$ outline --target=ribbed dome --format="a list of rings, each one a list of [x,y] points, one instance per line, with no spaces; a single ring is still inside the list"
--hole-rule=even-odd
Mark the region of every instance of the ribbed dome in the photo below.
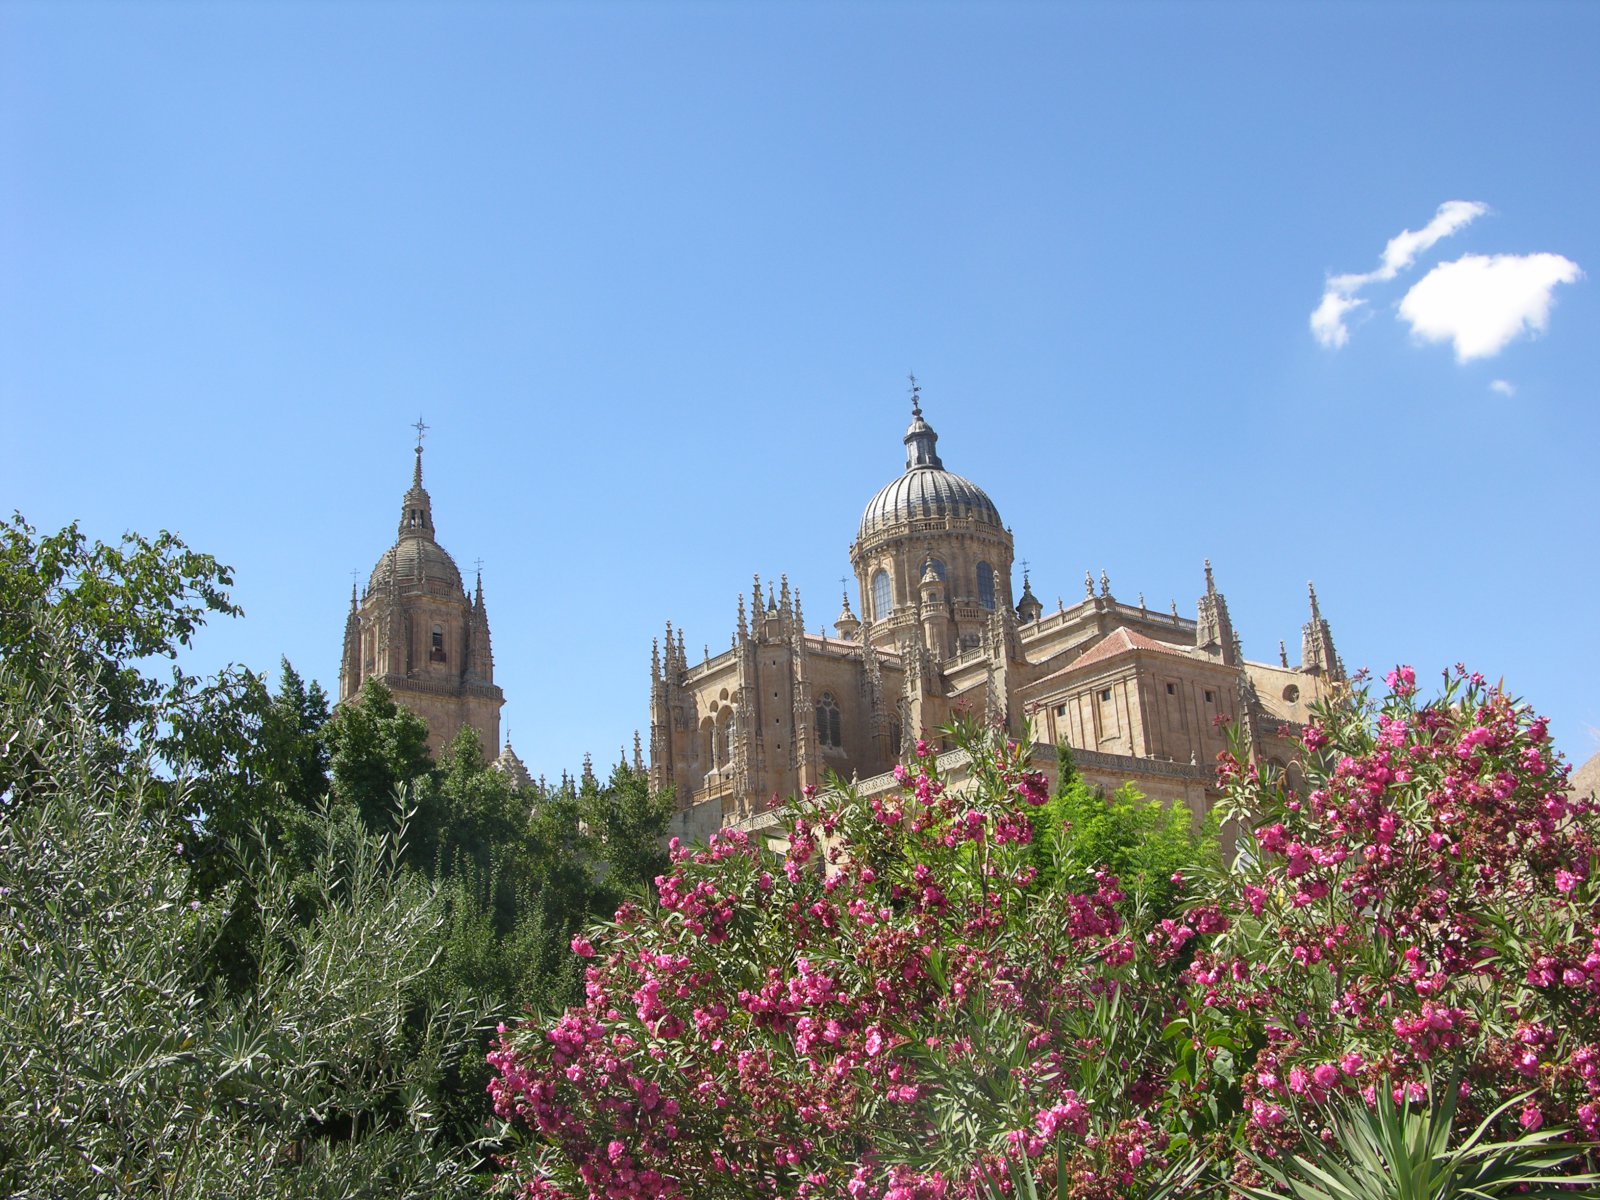
[[[383,554],[372,571],[369,582],[369,589],[388,588],[391,575],[397,574],[396,585],[400,591],[418,591],[421,580],[426,582],[426,591],[455,598],[464,595],[462,577],[452,558],[438,543],[427,537],[407,536]]]
[[[944,469],[936,451],[937,435],[923,418],[914,390],[913,420],[904,438],[907,449],[907,468],[905,473],[878,491],[867,505],[860,524],[858,538],[863,539],[892,525],[904,522],[945,517],[972,518],[982,523],[1000,527],[1002,523],[996,507],[984,491],[971,481]]]
[[[864,538],[892,524],[921,519],[970,516],[982,523],[999,527],[1002,523],[995,505],[982,489],[965,478],[939,468],[915,468],[882,488],[867,505],[860,524],[859,536]]]

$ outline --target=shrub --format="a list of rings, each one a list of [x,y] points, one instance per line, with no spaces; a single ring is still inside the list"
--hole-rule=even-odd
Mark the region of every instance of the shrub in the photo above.
[[[1544,721],[1501,689],[1458,667],[1437,700],[1421,702],[1409,667],[1390,673],[1387,694],[1374,703],[1363,689],[1347,705],[1325,709],[1304,734],[1306,781],[1301,795],[1238,759],[1226,765],[1227,804],[1250,824],[1235,870],[1211,876],[1207,901],[1187,917],[1198,948],[1189,975],[1196,1025],[1259,1048],[1242,1079],[1247,1141],[1261,1151],[1290,1145],[1327,1127],[1327,1102],[1389,1090],[1395,1103],[1424,1098],[1429,1074],[1460,1074],[1457,1126],[1464,1131],[1511,1098],[1522,1097],[1504,1119],[1510,1133],[1567,1125],[1590,1141],[1600,1135],[1600,885],[1595,872],[1600,813],[1594,802],[1570,797]]]
[[[1024,749],[969,727],[957,734],[972,756],[971,788],[947,789],[925,749],[892,794],[864,798],[840,784],[806,803],[781,858],[728,831],[698,851],[675,846],[655,902],[626,905],[613,924],[573,943],[588,960],[587,1001],[547,1027],[532,1023],[507,1032],[494,1056],[496,1110],[526,1135],[511,1170],[533,1196],[847,1196],[893,1200],[981,1194],[1023,1164],[1066,1181],[1067,1196],[1135,1195],[1166,1166],[1169,1072],[1164,1029],[1177,1001],[1173,978],[1125,931],[1117,882],[1101,875],[1086,892],[1044,885],[1029,859],[1030,817],[1047,799],[1044,778],[1028,769]]]

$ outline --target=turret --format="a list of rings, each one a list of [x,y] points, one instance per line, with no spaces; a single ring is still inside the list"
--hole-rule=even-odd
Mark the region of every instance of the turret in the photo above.
[[[352,584],[350,608],[347,617],[341,661],[340,680],[340,700],[348,699],[359,690],[361,678],[361,645],[360,622],[356,585],[353,579]]]
[[[919,604],[924,640],[929,650],[938,661],[947,658],[950,652],[949,631],[950,619],[946,597],[945,580],[940,576],[931,556],[925,558],[918,588]]]
[[[861,630],[861,623],[855,616],[851,610],[847,588],[843,592],[842,608],[840,615],[835,623],[835,629],[838,637],[843,640],[850,641],[856,640]]]
[[[1239,658],[1236,639],[1224,596],[1216,587],[1211,562],[1207,558],[1204,565],[1206,589],[1198,604],[1196,638],[1197,649],[1227,665],[1237,665]]]
[[[1302,656],[1301,670],[1307,674],[1320,675],[1335,680],[1342,680],[1344,676],[1343,666],[1335,650],[1329,624],[1320,612],[1318,600],[1313,583],[1308,583],[1310,610],[1310,619],[1303,627]]]
[[[1024,573],[1024,587],[1022,595],[1017,604],[1016,609],[1018,620],[1025,624],[1031,623],[1038,620],[1042,613],[1042,605],[1036,596],[1032,593],[1029,572],[1025,568]]]

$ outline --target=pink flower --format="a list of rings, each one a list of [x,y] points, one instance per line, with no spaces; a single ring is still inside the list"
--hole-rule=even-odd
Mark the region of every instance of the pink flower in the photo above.
[[[595,956],[595,951],[591,941],[576,934],[571,941],[571,950],[581,958],[591,958]]]

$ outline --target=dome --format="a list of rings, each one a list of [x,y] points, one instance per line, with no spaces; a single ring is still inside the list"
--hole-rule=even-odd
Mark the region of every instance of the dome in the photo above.
[[[412,485],[403,498],[398,542],[379,559],[369,578],[369,590],[387,588],[392,581],[397,589],[411,592],[422,591],[458,599],[465,595],[461,574],[451,557],[435,540],[430,497],[422,482],[422,446],[418,442]]]
[[[422,581],[426,582],[426,591],[457,597],[464,595],[463,581],[459,570],[451,557],[438,543],[427,537],[406,536],[383,554],[373,569],[369,582],[369,589],[387,588],[393,575],[397,587],[403,591],[423,590]]]
[[[982,488],[961,476],[945,470],[936,452],[937,433],[925,422],[914,397],[913,420],[904,438],[907,449],[907,465],[905,473],[878,491],[868,503],[861,519],[858,538],[863,539],[899,523],[947,517],[971,518],[981,523],[1001,527],[1002,523],[995,505]]]
[[[996,506],[982,489],[965,478],[939,468],[914,468],[885,486],[869,501],[861,520],[859,537],[865,538],[893,524],[922,519],[970,516],[980,522],[996,526],[1002,525]]]

